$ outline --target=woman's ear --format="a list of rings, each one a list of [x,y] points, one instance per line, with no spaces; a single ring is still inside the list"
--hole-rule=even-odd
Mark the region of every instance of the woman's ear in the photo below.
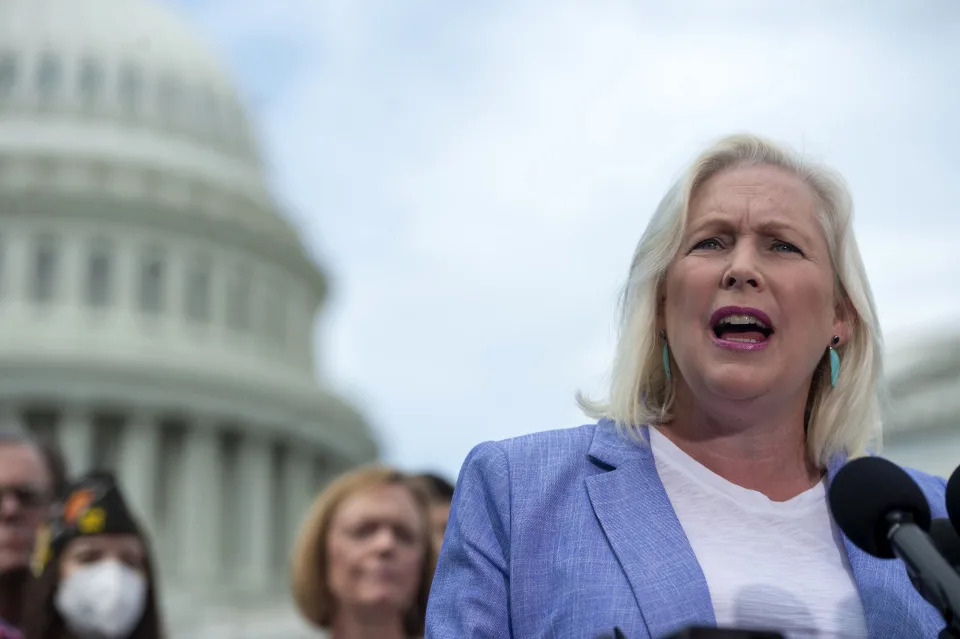
[[[851,337],[858,318],[857,314],[852,304],[849,299],[844,295],[835,307],[835,316],[833,324],[833,334],[840,338],[840,345],[845,344]]]

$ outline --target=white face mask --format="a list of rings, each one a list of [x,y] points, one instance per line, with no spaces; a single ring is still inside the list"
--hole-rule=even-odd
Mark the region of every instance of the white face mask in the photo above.
[[[147,583],[143,574],[116,560],[102,560],[76,570],[61,582],[55,596],[55,605],[70,630],[82,639],[125,639],[134,629],[142,617],[146,606]]]

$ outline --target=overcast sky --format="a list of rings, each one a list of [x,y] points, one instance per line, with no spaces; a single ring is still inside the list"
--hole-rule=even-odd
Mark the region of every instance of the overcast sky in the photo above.
[[[960,5],[956,0],[794,3],[689,1],[683,2],[512,0],[476,3],[414,0],[167,0],[185,10],[223,58],[254,111],[275,192],[333,282],[332,298],[317,328],[317,353],[321,378],[361,405],[379,435],[385,459],[408,469],[436,469],[454,478],[468,449],[481,441],[585,423],[572,398],[577,388],[599,392],[605,382],[614,340],[614,305],[636,242],[659,199],[687,160],[713,138],[746,129],[777,138],[830,163],[845,175],[855,196],[858,234],[889,345],[954,329],[960,310]]]

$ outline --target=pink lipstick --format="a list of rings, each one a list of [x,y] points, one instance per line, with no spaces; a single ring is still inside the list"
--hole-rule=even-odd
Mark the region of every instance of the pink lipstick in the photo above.
[[[715,311],[711,317],[711,330],[713,342],[720,347],[732,350],[750,351],[764,349],[769,343],[769,338],[775,332],[772,322],[767,314],[757,309],[749,307],[725,306]]]

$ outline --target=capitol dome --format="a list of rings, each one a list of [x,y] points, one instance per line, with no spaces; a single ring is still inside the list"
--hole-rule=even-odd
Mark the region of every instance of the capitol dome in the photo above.
[[[226,73],[193,33],[165,7],[127,0],[8,0],[0,6],[0,94],[5,114],[3,147],[51,161],[37,168],[51,173],[51,162],[63,169],[59,187],[103,190],[133,198],[150,198],[182,215],[184,205],[214,220],[226,220],[266,236],[275,243],[297,243],[296,233],[273,211],[275,206],[264,182],[256,146],[242,106]]]
[[[189,591],[219,589],[258,593],[283,584],[287,548],[304,509],[320,485],[349,467],[376,459],[377,448],[364,418],[317,377],[313,324],[327,293],[326,277],[308,255],[295,229],[284,219],[266,181],[256,137],[233,82],[205,43],[172,8],[144,0],[5,0],[0,3],[0,322],[0,417],[59,442],[74,472],[97,466],[115,469],[157,538],[162,568],[172,584],[191,584]]]

